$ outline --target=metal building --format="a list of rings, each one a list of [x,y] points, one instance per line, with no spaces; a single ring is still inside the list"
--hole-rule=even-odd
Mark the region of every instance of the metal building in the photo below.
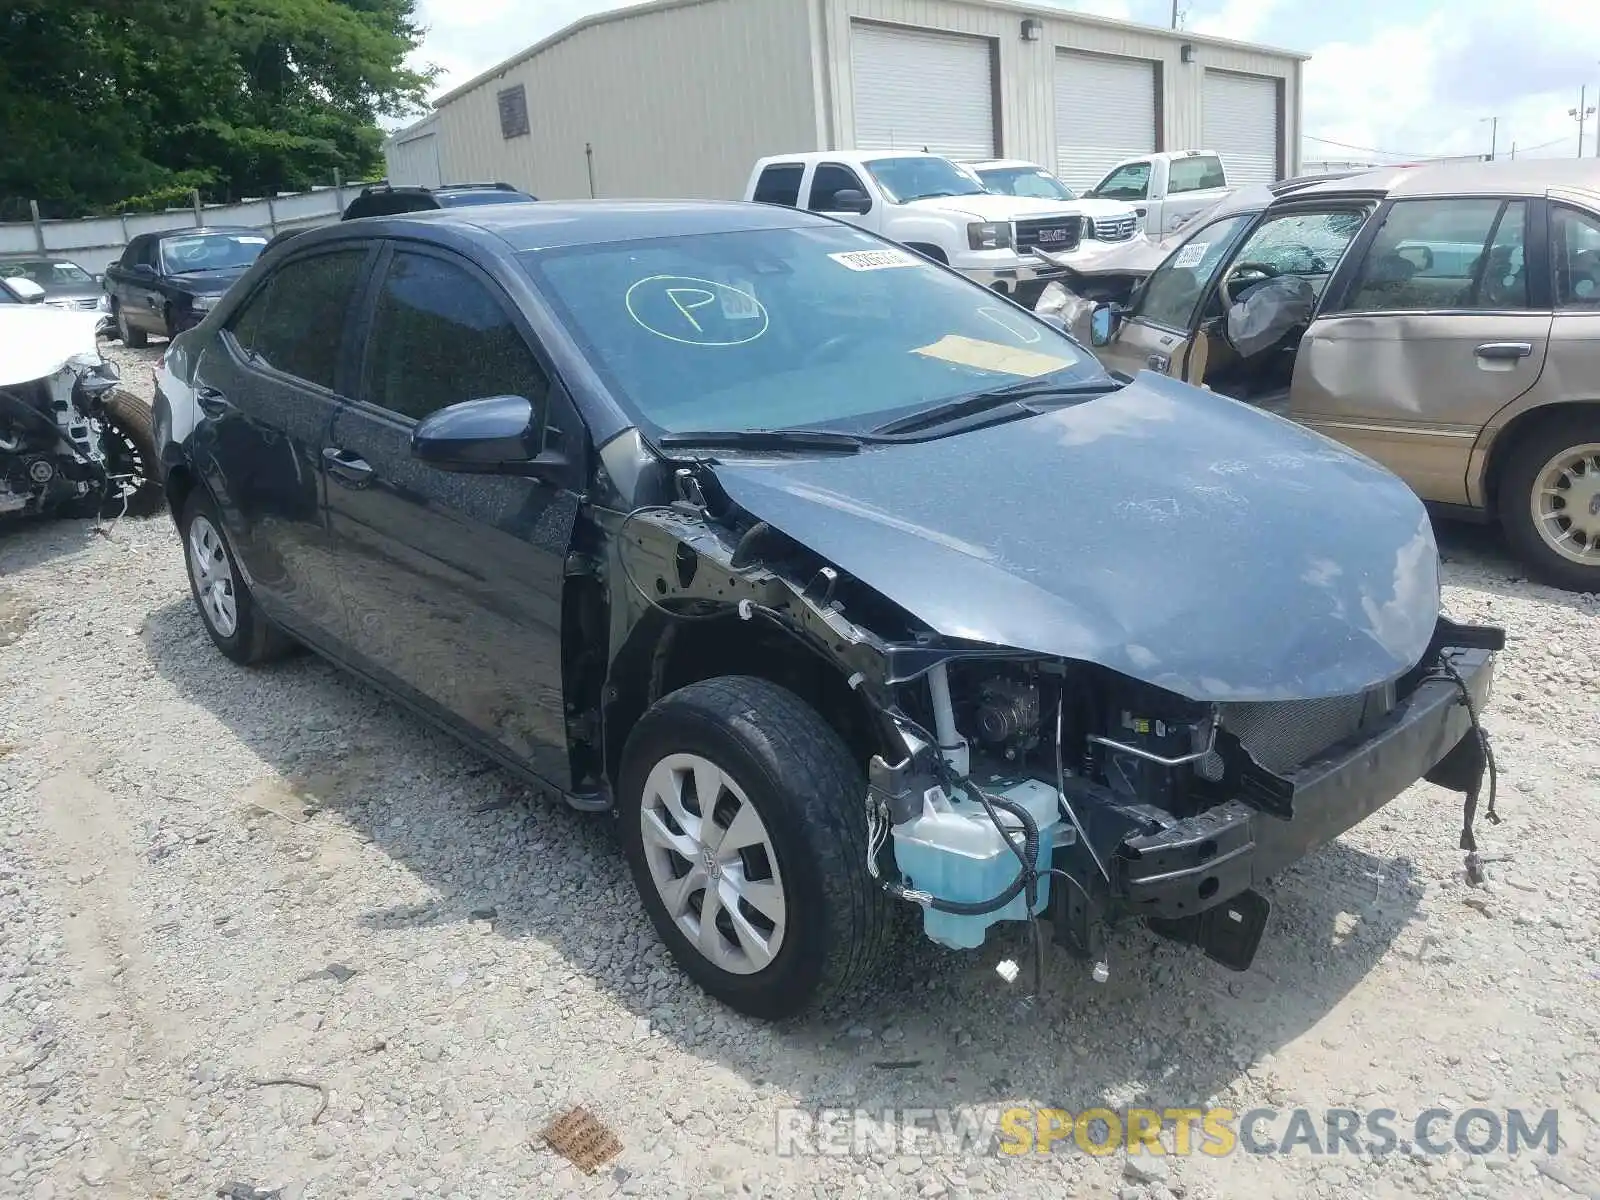
[[[961,158],[1016,157],[1046,164],[1075,186],[1088,186],[1114,161],[1156,150],[1207,149],[1218,152],[1235,182],[1269,181],[1297,170],[1304,55],[1001,0],[658,0],[581,20],[441,97],[429,116],[386,142],[390,178],[397,183],[504,180],[544,198],[605,197],[738,198],[756,159],[765,154],[832,149],[927,148]]]

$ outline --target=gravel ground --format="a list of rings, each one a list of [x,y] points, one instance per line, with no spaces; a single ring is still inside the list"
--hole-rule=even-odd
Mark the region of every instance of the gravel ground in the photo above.
[[[777,1028],[746,1021],[709,1002],[667,963],[635,899],[607,821],[549,805],[309,655],[258,672],[236,669],[213,650],[193,612],[171,523],[162,516],[97,533],[85,522],[38,523],[0,533],[0,1197],[197,1197],[281,1189],[281,1198],[810,1195],[1217,1197],[1600,1196],[1600,948],[1594,808],[1600,785],[1600,603],[1526,584],[1486,533],[1445,529],[1448,607],[1456,617],[1503,623],[1512,636],[1486,722],[1502,763],[1501,825],[1479,824],[1485,851],[1507,853],[1481,889],[1462,879],[1457,800],[1423,784],[1273,885],[1274,918],[1254,970],[1238,976],[1136,929],[1118,934],[1105,984],[1060,955],[1050,959],[1045,994],[1026,1012],[992,968],[1014,945],[959,956],[913,947],[898,983],[845,1014]],[[1009,1104],[1394,1108],[1407,1118],[1429,1107],[1560,1108],[1561,1150],[1551,1164],[1542,1155],[1174,1158],[1008,1155],[901,1144],[845,1158],[778,1154],[778,1110],[795,1106],[995,1108]],[[615,1130],[623,1153],[588,1177],[538,1142],[545,1122],[580,1103]],[[145,391],[154,354],[114,349],[130,387]]]

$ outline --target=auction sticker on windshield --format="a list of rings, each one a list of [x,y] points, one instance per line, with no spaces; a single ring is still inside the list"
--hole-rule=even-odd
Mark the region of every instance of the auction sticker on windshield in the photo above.
[[[907,267],[919,265],[924,260],[910,252],[891,248],[889,249],[835,253],[828,255],[831,259],[854,271],[868,271],[899,267]]]
[[[948,362],[981,370],[1032,378],[1041,376],[1073,366],[1072,360],[1000,343],[951,334],[930,345],[918,348],[914,353]]]
[[[1201,263],[1210,244],[1206,242],[1193,242],[1181,248],[1174,257],[1172,265],[1175,269],[1187,269],[1196,267]]]

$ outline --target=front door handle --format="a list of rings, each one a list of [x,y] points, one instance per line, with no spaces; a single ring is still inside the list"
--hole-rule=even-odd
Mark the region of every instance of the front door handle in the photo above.
[[[1476,348],[1475,354],[1478,358],[1497,361],[1514,360],[1530,357],[1534,348],[1530,342],[1496,342],[1481,344]]]
[[[196,404],[204,414],[210,417],[221,418],[233,408],[224,393],[214,387],[200,386],[195,391]]]
[[[1146,366],[1150,370],[1161,373],[1166,373],[1170,367],[1170,358],[1167,354],[1153,353],[1147,357]]]
[[[322,454],[325,463],[332,474],[345,482],[359,486],[368,483],[373,475],[373,469],[370,464],[358,456],[336,447],[324,447]]]

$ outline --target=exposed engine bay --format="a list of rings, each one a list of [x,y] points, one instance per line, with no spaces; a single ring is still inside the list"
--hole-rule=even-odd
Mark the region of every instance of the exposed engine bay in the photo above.
[[[919,618],[903,572],[908,558],[887,556],[868,581],[850,573],[843,553],[822,555],[821,545],[850,546],[819,524],[808,544],[770,523],[781,509],[730,471],[679,470],[680,501],[627,514],[617,541],[636,604],[697,622],[728,616],[780,631],[808,649],[818,670],[837,669],[871,715],[875,743],[864,801],[868,840],[863,869],[890,895],[920,907],[925,936],[952,949],[980,947],[997,921],[1026,922],[1032,930],[1037,980],[1043,953],[1038,918],[1050,920],[1056,942],[1104,975],[1104,930],[1132,917],[1238,971],[1251,966],[1270,908],[1255,886],[1354,825],[1422,778],[1464,794],[1459,845],[1471,855],[1479,791],[1488,780],[1488,817],[1495,821],[1493,757],[1476,715],[1487,699],[1500,629],[1460,625],[1437,613],[1436,550],[1424,528],[1410,534],[1407,509],[1388,522],[1402,581],[1384,622],[1352,641],[1347,624],[1329,628],[1328,656],[1313,674],[1315,630],[1305,617],[1283,628],[1297,651],[1296,672],[1265,687],[1277,658],[1265,619],[1216,644],[1170,687],[1137,677],[1189,651],[1139,646],[1132,612],[1123,613],[1122,642],[1107,640],[1081,657],[1041,652],[1054,610],[1041,607],[1032,653],[993,638],[953,638]],[[984,562],[976,518],[959,526],[948,520],[935,536],[962,546],[969,571]],[[807,467],[808,481],[855,470],[852,459]],[[1299,612],[1315,613],[1320,580]],[[1071,531],[1039,529],[1061,545]],[[783,497],[814,496],[791,482]],[[852,496],[849,512],[877,513]]]
[[[0,496],[0,514],[118,515],[147,508],[156,485],[148,472],[154,461],[147,416],[137,402],[118,391],[119,371],[96,349],[94,316],[50,310],[0,311]]]

